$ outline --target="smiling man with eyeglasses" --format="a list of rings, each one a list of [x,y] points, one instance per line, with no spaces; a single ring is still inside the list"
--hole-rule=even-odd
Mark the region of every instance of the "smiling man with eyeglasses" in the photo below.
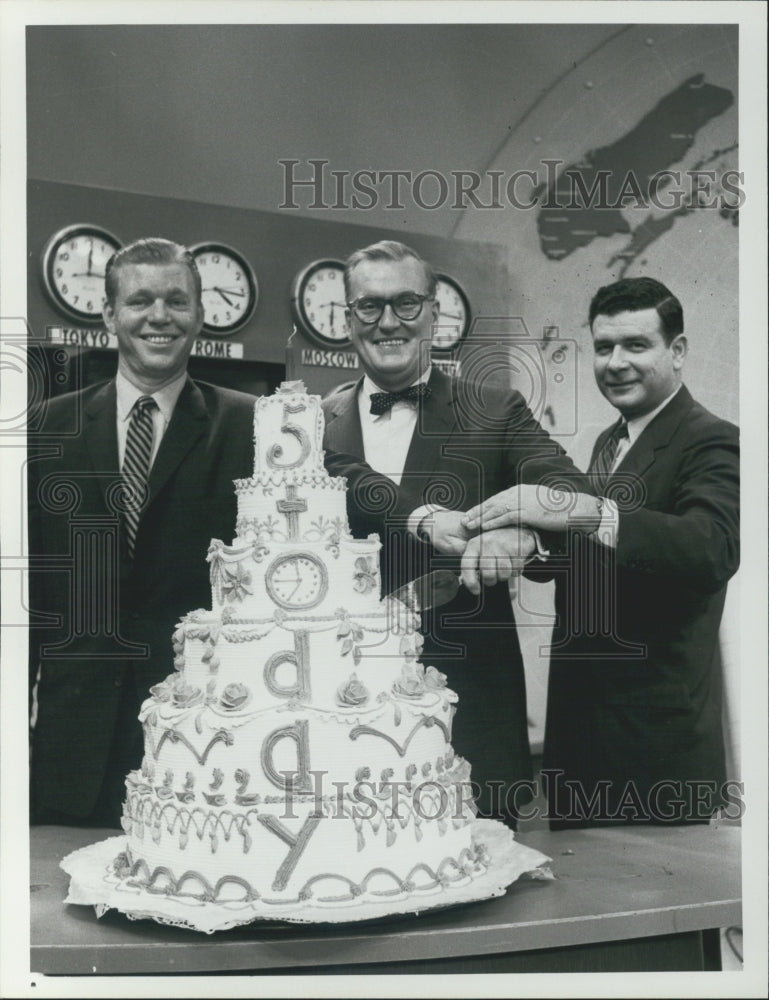
[[[407,255],[399,259],[362,258],[356,264],[351,258],[346,271],[346,287],[351,338],[367,377],[379,389],[395,393],[405,389],[423,376],[429,366],[433,324],[438,320],[439,309],[435,297],[435,277],[428,265],[415,257]]]
[[[451,741],[456,752],[471,762],[478,812],[513,823],[530,790],[523,783],[531,778],[523,666],[507,584],[539,550],[536,532],[522,526],[472,536],[462,523],[462,511],[504,488],[557,475],[562,483],[580,475],[561,449],[538,425],[519,393],[484,382],[480,385],[451,377],[430,363],[433,328],[438,319],[434,271],[415,251],[396,241],[382,241],[352,254],[345,265],[345,287],[351,338],[364,372],[363,379],[339,387],[324,400],[326,455],[362,460],[369,472],[353,477],[348,469],[348,514],[354,535],[361,537],[375,530],[382,540],[382,576],[386,594],[438,567],[462,571],[463,586],[449,604],[422,612],[423,662],[448,674],[448,686],[459,695],[461,710],[454,721]],[[428,766],[415,740],[412,763]]]

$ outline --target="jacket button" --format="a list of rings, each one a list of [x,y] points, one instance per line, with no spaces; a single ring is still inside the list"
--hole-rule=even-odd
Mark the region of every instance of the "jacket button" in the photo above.
[[[124,681],[120,678],[116,678],[114,681],[114,685],[117,689],[118,688],[122,687]]]

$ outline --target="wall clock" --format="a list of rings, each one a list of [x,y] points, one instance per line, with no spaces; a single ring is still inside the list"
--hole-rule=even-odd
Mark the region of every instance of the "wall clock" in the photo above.
[[[106,262],[122,244],[113,234],[98,226],[87,224],[74,224],[58,231],[48,241],[43,251],[41,261],[43,282],[47,294],[56,308],[70,318],[80,322],[101,322],[104,296],[104,281]]]
[[[432,344],[433,350],[445,352],[455,350],[467,334],[471,320],[469,301],[464,290],[458,281],[445,274],[437,274],[436,298],[440,312],[434,328]]]
[[[243,327],[253,315],[258,299],[258,283],[252,268],[243,255],[231,247],[215,242],[207,242],[194,245],[190,249],[200,273],[202,284],[202,300],[204,311],[204,332],[217,335],[230,335]]]
[[[346,298],[343,279],[344,266],[340,260],[326,259],[314,261],[296,276],[292,294],[292,304],[295,316],[302,329],[317,343],[324,348],[337,348],[350,346],[350,331],[346,316]]]
[[[268,594],[277,605],[290,610],[307,609],[317,606],[324,598],[328,589],[328,578],[326,569],[322,562],[310,553],[297,552],[277,558],[267,569],[265,579]]]

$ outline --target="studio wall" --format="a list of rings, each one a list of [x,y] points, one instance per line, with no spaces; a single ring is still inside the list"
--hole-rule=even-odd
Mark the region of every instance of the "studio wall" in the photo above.
[[[593,291],[623,275],[649,274],[666,282],[683,302],[690,345],[685,378],[694,395],[721,417],[738,421],[740,141],[737,26],[726,24],[509,24],[37,26],[27,32],[27,134],[29,178],[29,322],[37,338],[55,318],[37,276],[37,255],[51,231],[80,217],[109,226],[125,241],[153,230],[187,242],[216,237],[246,252],[260,279],[260,306],[243,335],[253,360],[280,367],[291,328],[290,285],[295,272],[315,257],[338,256],[386,235],[405,240],[466,284],[475,314],[488,320],[484,328],[513,345],[523,329],[534,350],[510,353],[509,379],[527,395],[544,424],[584,468],[595,436],[614,416],[595,388],[586,313]],[[529,704],[534,742],[542,737],[551,592],[522,582],[517,611],[529,678]],[[613,176],[606,201],[585,212],[569,209],[561,179],[571,166],[591,185],[604,168]],[[352,201],[352,178],[363,170],[388,174],[367,204]],[[306,373],[308,384],[320,392],[355,373],[316,368]],[[656,204],[648,200],[650,180],[661,171],[673,171]],[[298,186],[287,196],[286,175],[305,180],[322,171],[325,187]],[[620,200],[621,181],[629,174],[640,184],[641,200],[631,183]],[[765,336],[743,316],[743,337]],[[735,193],[724,192],[723,177],[731,171]],[[461,195],[463,173],[475,196]],[[404,185],[392,193],[400,171]]]

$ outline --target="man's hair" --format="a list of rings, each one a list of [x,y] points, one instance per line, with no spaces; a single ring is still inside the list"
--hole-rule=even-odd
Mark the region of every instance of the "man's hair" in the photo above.
[[[434,296],[436,288],[436,276],[430,264],[426,261],[414,250],[402,243],[397,241],[384,240],[355,251],[346,259],[344,274],[345,296],[350,300],[350,279],[352,270],[360,263],[367,260],[376,261],[399,261],[409,258],[413,258],[423,266],[427,282],[427,295]]]
[[[189,250],[182,245],[160,237],[139,239],[116,251],[107,262],[105,272],[105,296],[110,306],[114,306],[118,288],[118,272],[121,266],[132,264],[172,264],[179,263],[187,266],[192,274],[197,300],[200,305],[202,288],[201,278],[193,256]]]
[[[683,310],[680,302],[663,283],[649,277],[638,277],[625,279],[602,287],[596,292],[590,304],[589,319],[591,330],[595,319],[598,315],[612,316],[623,311],[639,311],[651,308],[655,309],[660,318],[664,340],[668,344],[684,330]]]

